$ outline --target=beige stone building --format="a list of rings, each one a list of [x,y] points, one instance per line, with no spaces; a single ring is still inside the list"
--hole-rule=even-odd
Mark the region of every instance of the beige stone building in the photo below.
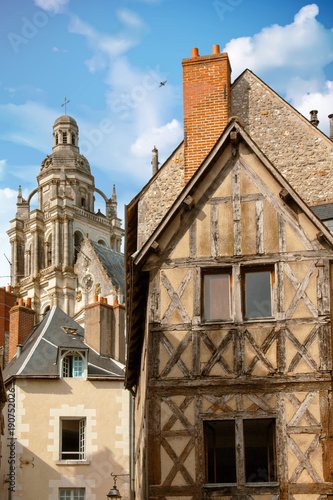
[[[296,500],[323,500],[332,497],[333,487],[332,325],[331,321],[333,236],[318,217],[324,206],[329,221],[333,200],[333,141],[316,128],[315,119],[309,122],[248,69],[231,86],[229,58],[214,46],[212,55],[200,56],[195,48],[191,58],[183,60],[184,84],[184,141],[127,207],[126,264],[128,349],[126,385],[134,394],[135,438],[135,475],[137,500],[205,500],[209,499]]]
[[[96,284],[90,276],[81,275],[79,283],[74,267],[84,234],[92,241],[115,252],[120,252],[122,234],[121,222],[117,215],[117,200],[114,186],[111,198],[107,197],[95,184],[88,160],[79,151],[79,130],[76,122],[71,116],[63,115],[56,120],[53,127],[53,152],[42,161],[40,173],[37,178],[38,185],[24,201],[20,187],[18,193],[16,218],[11,221],[11,228],[8,232],[11,244],[12,276],[11,280],[14,292],[26,301],[29,297],[39,320],[53,306],[59,307],[72,316],[80,312],[86,304],[83,300],[87,293],[96,294]],[[105,212],[95,211],[95,193],[105,201]],[[35,196],[38,200],[37,209],[29,206],[34,203]],[[115,291],[111,291],[112,296],[116,295]]]
[[[105,498],[113,483],[111,474],[127,474],[129,466],[129,393],[124,388],[124,339],[118,331],[124,315],[124,307],[108,305],[103,299],[87,306],[85,330],[68,315],[54,305],[18,348],[17,352],[4,371],[4,380],[9,402],[4,408],[5,430],[1,467],[0,498],[4,500],[97,500]],[[124,500],[129,500],[129,476],[123,476],[117,483]],[[11,314],[22,315],[22,321],[11,321],[11,325],[24,323],[29,308],[19,304]],[[10,332],[12,337],[20,338],[20,331],[14,331]]]

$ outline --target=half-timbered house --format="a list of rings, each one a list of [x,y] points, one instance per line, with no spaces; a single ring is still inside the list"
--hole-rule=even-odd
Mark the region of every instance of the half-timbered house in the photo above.
[[[267,154],[258,144],[263,139],[250,134],[251,122],[231,115],[233,88],[239,100],[239,80],[230,88],[230,68],[227,56],[214,47],[213,56],[199,56],[197,52],[184,62],[184,141],[127,208],[126,251],[128,350],[126,385],[134,393],[136,498],[140,500],[199,500],[203,499],[316,500],[330,498],[333,493],[333,427],[331,320],[331,262],[333,255],[333,237],[327,227],[320,221],[291,184],[295,173],[289,164],[289,183]],[[309,129],[306,141],[311,147],[311,137],[324,135],[294,110],[294,121]],[[332,163],[332,148],[327,137],[321,146],[327,146],[327,163]],[[291,144],[290,133],[276,140]],[[326,194],[325,201],[333,201],[333,193]],[[246,76],[258,86],[255,75]],[[263,98],[273,91],[264,88]],[[304,171],[308,168],[305,150]],[[290,113],[290,105],[284,103],[285,109]],[[282,108],[284,100],[276,96]]]

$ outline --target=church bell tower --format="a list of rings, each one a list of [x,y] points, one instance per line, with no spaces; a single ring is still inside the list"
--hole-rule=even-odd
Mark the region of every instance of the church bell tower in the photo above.
[[[70,315],[74,315],[77,277],[73,269],[80,244],[85,234],[91,240],[119,253],[123,231],[120,220],[117,216],[117,199],[114,185],[111,198],[107,197],[102,191],[96,188],[88,160],[79,151],[79,130],[76,121],[66,114],[56,119],[53,128],[53,152],[42,161],[40,172],[37,178],[38,185],[24,201],[20,186],[18,192],[16,218],[11,221],[11,229],[7,232],[10,238],[12,270],[11,282],[16,294],[23,299],[30,297],[32,301],[32,306],[37,312],[40,319],[51,306],[56,305]],[[105,201],[105,213],[94,211],[95,192],[99,194]],[[39,200],[36,208],[29,209],[31,205],[36,206],[35,198]]]

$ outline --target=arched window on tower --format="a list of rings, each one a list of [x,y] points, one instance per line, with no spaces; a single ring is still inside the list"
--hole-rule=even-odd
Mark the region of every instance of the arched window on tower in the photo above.
[[[76,135],[72,134],[72,145],[76,146],[75,145],[75,136]]]
[[[63,132],[63,144],[67,144],[67,132]]]
[[[25,259],[25,276],[29,276],[31,273],[31,245],[29,245],[24,253]]]
[[[50,309],[50,305],[47,305],[44,309],[42,313],[43,316],[45,316]]]
[[[74,236],[74,253],[75,261],[76,261],[78,254],[80,250],[81,243],[83,239],[83,236],[81,232],[79,231],[75,231]]]
[[[59,142],[58,135],[58,134],[56,134],[55,139],[56,144],[57,146]]]
[[[50,234],[47,240],[46,248],[45,253],[45,267],[48,267],[52,265],[52,234]]]

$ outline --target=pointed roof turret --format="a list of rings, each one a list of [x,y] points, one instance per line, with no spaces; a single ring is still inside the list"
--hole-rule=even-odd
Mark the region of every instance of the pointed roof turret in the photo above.
[[[111,198],[113,202],[117,202],[117,198],[116,193],[115,184],[113,184],[113,187],[112,198]]]
[[[17,199],[17,203],[22,203],[23,199],[22,194],[21,185],[19,185]]]

